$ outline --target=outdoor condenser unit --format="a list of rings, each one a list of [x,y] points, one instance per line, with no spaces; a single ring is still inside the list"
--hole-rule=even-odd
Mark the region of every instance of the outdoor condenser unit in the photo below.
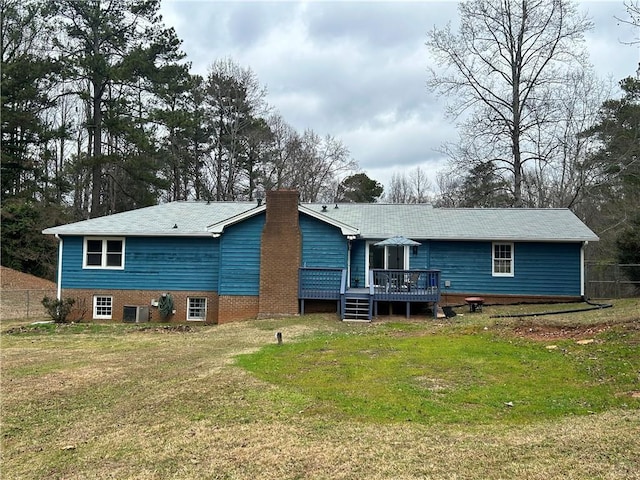
[[[123,313],[123,321],[127,323],[140,323],[149,321],[149,306],[124,306]]]

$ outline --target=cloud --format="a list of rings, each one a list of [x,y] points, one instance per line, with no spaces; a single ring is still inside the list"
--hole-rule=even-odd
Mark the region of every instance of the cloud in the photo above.
[[[321,136],[329,134],[343,141],[364,171],[386,176],[374,178],[388,185],[391,172],[420,165],[429,172],[441,167],[445,161],[437,151],[444,142],[457,139],[454,126],[445,116],[446,99],[438,98],[426,89],[427,71],[430,60],[425,44],[427,32],[435,26],[441,28],[448,22],[457,23],[457,3],[450,1],[250,1],[164,1],[161,6],[165,24],[175,27],[195,73],[206,74],[208,67],[217,59],[229,57],[242,66],[251,68],[268,91],[268,100],[297,131],[312,129]],[[626,46],[618,40],[639,33],[624,28],[613,16],[625,16],[623,2],[590,1],[577,4],[582,11],[588,11],[597,27],[586,37],[586,45],[599,75],[619,79],[636,73],[639,48]]]

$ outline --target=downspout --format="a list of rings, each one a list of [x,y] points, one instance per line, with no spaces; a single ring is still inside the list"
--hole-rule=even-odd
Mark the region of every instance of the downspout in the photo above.
[[[585,248],[588,243],[587,241],[582,243],[580,254],[580,282],[581,290],[580,294],[583,299],[585,298],[585,257],[584,252]]]
[[[351,254],[353,241],[356,239],[356,235],[347,235],[348,246],[347,265],[347,280],[346,287],[349,288],[351,287]]]
[[[350,283],[351,279],[351,254],[352,240],[348,238],[348,246],[347,267],[347,288],[351,287]]]
[[[62,279],[62,269],[63,247],[63,241],[59,234],[55,234],[55,238],[59,241],[58,250],[58,261],[57,284],[57,300],[61,302],[61,293],[62,287],[61,289]]]

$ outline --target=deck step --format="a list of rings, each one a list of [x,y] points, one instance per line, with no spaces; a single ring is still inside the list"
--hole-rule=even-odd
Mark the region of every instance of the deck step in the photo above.
[[[371,309],[369,296],[352,296],[345,298],[345,302],[343,318],[344,321],[359,322],[371,322],[370,313]]]

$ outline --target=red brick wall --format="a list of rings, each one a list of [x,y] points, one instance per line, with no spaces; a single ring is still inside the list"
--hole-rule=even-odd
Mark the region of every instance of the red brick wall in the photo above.
[[[263,317],[278,315],[298,315],[298,269],[301,263],[301,234],[298,221],[298,192],[290,190],[267,191],[266,206],[266,220],[262,235],[261,250],[260,291],[258,316]]]
[[[220,296],[219,299],[218,322],[219,324],[240,320],[244,320],[258,317],[259,311],[259,298],[256,296]]]
[[[100,290],[66,289],[62,291],[62,298],[70,297],[77,300],[69,319],[73,321],[83,320],[88,321],[93,319],[93,299],[94,295],[112,296],[112,321],[123,321],[123,306],[148,306],[152,322],[166,321],[177,322],[187,322],[187,297],[207,297],[207,314],[206,323],[218,323],[218,308],[219,300],[216,292],[188,291],[169,292],[173,299],[175,313],[163,320],[157,307],[151,306],[151,299],[158,300],[162,292],[139,290]]]

